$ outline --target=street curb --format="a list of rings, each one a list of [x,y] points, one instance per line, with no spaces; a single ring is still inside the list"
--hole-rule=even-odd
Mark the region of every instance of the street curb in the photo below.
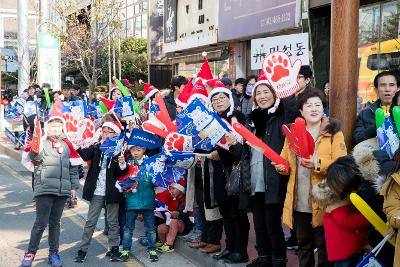
[[[189,260],[194,264],[199,266],[216,267],[238,267],[247,265],[245,264],[230,264],[226,263],[222,260],[216,260],[211,257],[216,253],[209,254],[203,253],[198,249],[190,248],[187,243],[183,238],[178,236],[176,239],[174,249],[175,247],[175,251]]]

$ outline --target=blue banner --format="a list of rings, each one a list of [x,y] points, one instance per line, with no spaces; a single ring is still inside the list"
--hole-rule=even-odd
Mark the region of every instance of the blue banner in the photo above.
[[[377,136],[378,146],[379,146],[381,150],[385,151],[389,156],[392,159],[395,153],[399,147],[399,139],[395,125],[391,117],[388,117],[382,125],[377,130]]]
[[[195,148],[202,149],[208,151],[214,147],[229,131],[229,129],[218,115],[217,113],[211,111],[205,107],[199,99],[195,99],[180,113],[176,116],[176,123],[178,131],[181,134],[191,136],[193,137],[193,147]]]
[[[134,128],[130,134],[130,138],[128,142],[128,146],[136,146],[143,147],[149,149],[154,149],[159,148],[161,147],[161,143],[159,137],[149,132],[140,129]]]

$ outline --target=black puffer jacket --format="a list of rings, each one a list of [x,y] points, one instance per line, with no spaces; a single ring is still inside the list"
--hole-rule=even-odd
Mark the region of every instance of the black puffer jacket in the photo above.
[[[106,203],[119,203],[121,199],[122,195],[115,186],[115,184],[118,178],[119,177],[127,173],[128,168],[121,170],[118,162],[117,157],[111,158],[105,157],[99,149],[99,145],[95,144],[87,148],[76,150],[84,161],[91,161],[89,170],[88,171],[83,190],[83,199],[91,202],[95,190],[98,177],[101,170],[101,160],[107,160],[106,183]]]
[[[254,125],[253,133],[276,152],[280,154],[284,144],[285,136],[282,130],[282,125],[292,123],[296,117],[297,113],[296,104],[296,98],[293,96],[286,99],[282,100],[275,113],[269,114],[267,110],[254,109],[250,115],[250,119]],[[264,183],[265,185],[265,204],[270,204],[283,203],[286,195],[287,181],[288,181],[287,177],[277,173],[274,167],[269,159],[263,156]],[[250,168],[252,154],[251,147],[245,143],[241,163],[241,170],[242,188],[240,196],[240,208],[247,208],[249,201],[249,197],[251,194],[251,166]]]
[[[174,93],[172,90],[169,95],[165,96],[164,99],[165,104],[168,111],[168,113],[172,121],[175,120],[176,116],[176,103],[174,97]]]
[[[369,105],[363,110],[359,113],[356,120],[356,124],[353,136],[355,143],[356,144],[374,137],[376,137],[377,133],[375,115],[376,110],[380,105],[380,100],[377,100],[377,101]]]

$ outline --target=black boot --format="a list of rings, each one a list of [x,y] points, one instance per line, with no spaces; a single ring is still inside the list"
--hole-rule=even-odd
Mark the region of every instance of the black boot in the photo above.
[[[272,266],[272,257],[270,256],[259,256],[250,263],[245,266],[248,267],[268,267]]]
[[[119,251],[119,247],[117,246],[115,246],[110,249],[111,254],[110,252],[110,261],[115,262],[119,261],[120,259],[121,253]]]
[[[287,260],[285,259],[273,259],[272,262],[272,267],[286,267],[286,264]]]

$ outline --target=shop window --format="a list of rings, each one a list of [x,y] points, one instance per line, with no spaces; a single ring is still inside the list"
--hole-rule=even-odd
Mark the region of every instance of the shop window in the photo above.
[[[198,20],[198,24],[204,24],[204,14],[202,15],[200,15]]]
[[[376,100],[376,96],[373,84],[374,77],[381,71],[395,69],[399,69],[400,59],[400,44],[399,27],[400,5],[399,1],[390,1],[361,7],[359,13],[359,30],[358,53],[359,68],[358,71],[358,94],[362,99],[363,103]]]

